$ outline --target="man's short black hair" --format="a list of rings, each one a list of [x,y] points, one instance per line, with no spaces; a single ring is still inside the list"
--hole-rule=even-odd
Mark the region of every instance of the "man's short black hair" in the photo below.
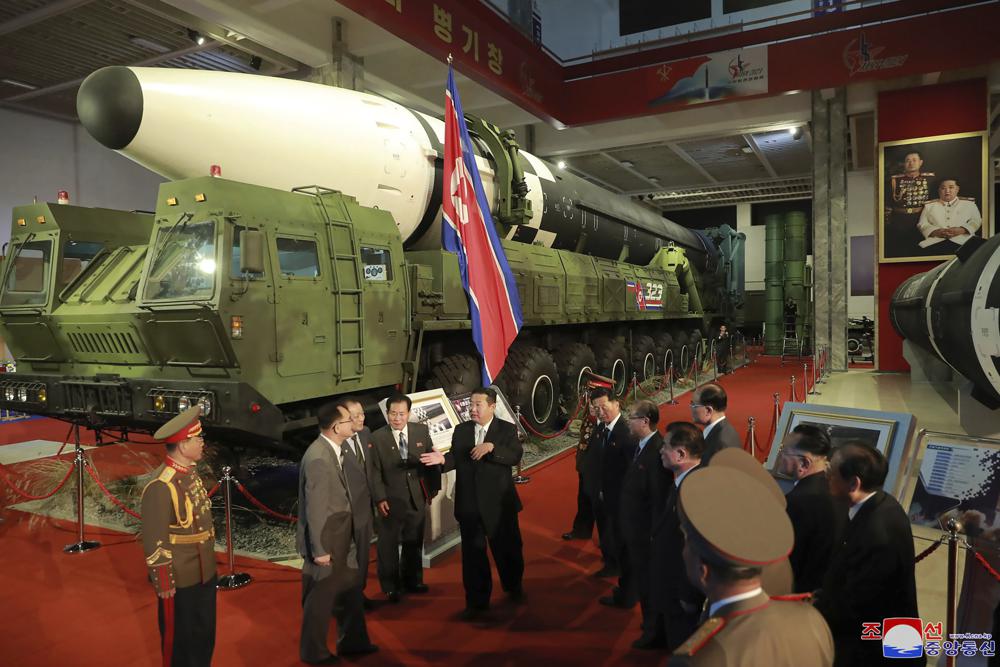
[[[405,403],[407,407],[407,411],[411,410],[412,406],[412,401],[409,396],[400,392],[397,392],[390,396],[386,404],[387,412],[394,405],[400,403]]]
[[[701,405],[712,408],[717,412],[726,412],[728,400],[725,390],[719,384],[713,383],[708,383],[698,388],[698,401]]]
[[[613,394],[610,389],[603,387],[596,387],[590,391],[590,401],[592,402],[602,397],[606,398],[610,401],[619,401],[618,397]]]
[[[888,468],[886,459],[878,450],[864,442],[852,441],[835,448],[834,455],[838,457],[837,471],[843,479],[849,481],[855,477],[859,478],[862,491],[871,492],[881,489],[887,476]]]
[[[632,411],[634,415],[640,418],[646,418],[649,422],[650,427],[655,430],[659,417],[659,408],[653,402],[646,400],[639,400],[633,407]]]
[[[488,404],[492,405],[496,404],[497,396],[496,390],[490,387],[478,387],[471,392],[471,395],[485,395]]]
[[[668,424],[666,431],[667,436],[664,445],[674,448],[683,447],[691,458],[695,458],[700,459],[704,453],[705,445],[704,438],[701,430],[692,423],[684,421],[676,421]]]
[[[832,452],[832,445],[828,433],[823,429],[814,425],[808,424],[800,424],[792,429],[792,433],[801,435],[795,446],[796,449],[818,456],[829,458]]]
[[[939,189],[946,181],[952,181],[957,185],[955,186],[961,187],[960,180],[952,176],[945,176],[938,181],[938,185]]]
[[[917,155],[919,159],[923,160],[924,159],[920,150],[908,150],[904,155],[904,161],[907,156],[913,154]]]
[[[342,400],[338,400],[328,402],[320,406],[317,412],[317,419],[321,430],[328,430],[338,421],[340,421],[341,413],[342,409],[344,413],[349,414],[346,406]]]

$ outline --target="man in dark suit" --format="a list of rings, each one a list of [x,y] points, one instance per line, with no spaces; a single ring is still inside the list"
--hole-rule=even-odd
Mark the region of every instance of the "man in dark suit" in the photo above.
[[[600,419],[596,408],[588,401],[589,416],[582,423],[580,437],[575,454],[575,465],[578,476],[577,510],[573,522],[571,531],[562,534],[562,539],[569,541],[575,539],[591,539],[595,522],[594,513],[586,487],[584,475],[587,454],[593,439],[603,434],[604,426]]]
[[[849,520],[843,540],[832,557],[815,604],[829,625],[835,641],[837,666],[865,667],[871,665],[894,664],[895,660],[882,658],[881,642],[860,640],[863,624],[893,617],[918,617],[912,532],[906,513],[895,499],[881,490],[888,471],[886,460],[880,452],[864,443],[856,442],[840,446],[833,453],[828,475],[831,495],[849,503]],[[922,657],[907,662],[925,664]]]
[[[346,452],[351,455],[352,462],[362,471],[368,484],[368,490],[369,496],[372,500],[372,517],[376,518],[374,504],[374,463],[369,451],[372,432],[365,425],[365,413],[363,405],[357,398],[349,397],[340,401],[348,409],[352,423],[352,433],[345,442]],[[361,563],[360,577],[361,577],[362,592],[367,584],[370,549],[365,550]],[[365,597],[365,609],[371,609],[374,603]]]
[[[847,520],[847,507],[842,501],[836,500],[831,496],[827,475],[832,448],[829,437],[824,430],[808,424],[799,424],[783,439],[778,460],[779,471],[797,480],[786,496],[786,510],[795,532],[795,543],[789,559],[794,573],[794,593],[809,593],[820,588],[832,554],[840,542]]]
[[[488,610],[492,588],[492,578],[487,551],[488,546],[496,564],[503,589],[514,602],[523,600],[522,580],[524,567],[522,543],[517,514],[522,508],[512,477],[512,468],[520,462],[523,452],[514,424],[494,417],[497,394],[493,389],[480,387],[472,392],[470,409],[472,421],[461,423],[454,430],[451,449],[446,456],[434,451],[424,453],[419,459],[426,465],[444,465],[446,470],[456,469],[455,516],[460,526],[463,580],[466,598],[465,620],[475,620]]]
[[[606,426],[602,435],[596,438],[586,458],[584,477],[595,516],[604,566],[594,575],[600,577],[612,577],[621,575],[625,558],[623,541],[620,532],[619,505],[622,483],[633,453],[635,444],[630,436],[626,420],[622,419],[619,400],[607,388],[599,387],[591,392],[591,403],[598,411],[601,420]],[[634,597],[620,601],[629,607],[634,606],[636,601]]]
[[[686,422],[674,422],[668,425],[660,452],[661,466],[673,476],[665,503],[654,519],[652,528],[650,568],[650,619],[645,625],[643,635],[633,643],[633,647],[643,649],[666,648],[669,652],[681,645],[697,627],[699,616],[705,596],[686,576],[683,558],[684,538],[677,506],[678,491],[683,480],[693,471],[701,467],[701,456],[704,449],[704,442],[701,431],[693,424]]]
[[[409,422],[411,399],[404,394],[396,394],[387,401],[388,425],[375,432],[372,437],[371,459],[374,463],[373,494],[378,514],[378,570],[381,587],[390,602],[399,602],[401,589],[411,593],[427,593],[428,587],[423,582],[422,550],[427,506],[431,499],[429,490],[440,486],[438,466],[426,466],[420,462],[420,456],[433,448],[427,425]]]
[[[696,389],[693,394],[691,402],[692,421],[703,427],[703,436],[705,440],[705,449],[701,462],[707,466],[714,454],[723,448],[730,447],[742,448],[743,442],[736,430],[726,418],[726,412],[728,401],[726,391],[717,383],[708,383]]]
[[[601,603],[610,606],[621,606],[633,597],[639,600],[644,626],[650,621],[649,598],[650,545],[653,517],[663,508],[671,479],[660,462],[660,451],[663,441],[656,429],[660,410],[652,402],[643,400],[634,404],[626,419],[631,437],[637,444],[623,480],[619,512],[619,521],[628,561],[623,568],[622,585],[600,599]]]
[[[300,659],[310,664],[333,664],[339,659],[328,650],[326,639],[331,613],[336,616],[338,628],[337,646],[339,655],[360,655],[377,651],[368,636],[364,617],[362,585],[360,579],[361,559],[366,557],[371,534],[371,509],[365,481],[360,478],[360,468],[352,463],[344,442],[353,432],[349,411],[340,403],[331,403],[321,407],[318,413],[320,435],[308,448],[300,464],[298,508],[297,547],[304,560],[302,572],[303,590],[303,617],[300,644]]]

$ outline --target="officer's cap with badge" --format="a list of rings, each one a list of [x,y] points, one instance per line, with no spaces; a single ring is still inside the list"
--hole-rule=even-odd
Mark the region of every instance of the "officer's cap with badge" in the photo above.
[[[792,549],[794,538],[792,526],[783,507],[768,488],[745,472],[725,465],[718,466],[714,458],[709,466],[692,472],[680,486],[679,503],[685,534],[691,549],[708,565],[758,568],[785,559]]]
[[[717,452],[710,460],[709,466],[721,466],[741,471],[760,483],[767,489],[782,508],[786,508],[787,502],[784,494],[775,479],[764,468],[754,456],[744,450],[734,447],[728,447]]]
[[[175,445],[188,439],[202,435],[202,425],[200,419],[202,412],[200,405],[195,405],[174,417],[156,431],[153,438],[168,445]]]

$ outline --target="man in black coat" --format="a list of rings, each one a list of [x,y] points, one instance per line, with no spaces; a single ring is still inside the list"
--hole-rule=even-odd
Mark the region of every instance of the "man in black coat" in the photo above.
[[[345,450],[351,457],[351,461],[364,475],[368,485],[368,495],[374,502],[374,469],[373,458],[369,450],[371,443],[372,434],[369,428],[365,426],[365,413],[363,404],[356,397],[346,397],[339,402],[348,409],[350,415],[352,433],[344,443]],[[366,586],[367,580],[370,549],[364,551],[360,574],[362,589]],[[374,603],[365,596],[364,600],[366,610],[373,609]],[[372,509],[374,525],[377,533],[377,515],[373,504]]]
[[[834,550],[840,543],[847,520],[847,508],[843,501],[834,499],[830,492],[827,474],[832,447],[828,434],[823,429],[807,424],[799,424],[783,439],[778,461],[780,471],[796,480],[794,486],[786,495],[786,511],[791,521],[795,536],[794,546],[789,558],[794,573],[794,593],[810,593],[820,588]]]
[[[409,422],[411,401],[405,394],[396,394],[387,400],[388,425],[377,431],[371,436],[372,446],[370,451],[374,466],[372,482],[379,539],[377,544],[379,581],[383,592],[390,602],[399,602],[401,589],[411,593],[425,593],[429,589],[423,582],[422,550],[427,506],[432,498],[430,491],[440,486],[440,470],[438,466],[426,466],[420,462],[420,456],[433,448],[427,425]]]
[[[708,383],[694,390],[691,402],[691,413],[693,422],[703,427],[703,435],[705,442],[705,448],[702,458],[702,464],[708,465],[713,455],[723,448],[730,447],[742,448],[743,442],[736,430],[726,418],[726,412],[728,401],[726,391],[717,383]]]
[[[673,482],[668,487],[669,493],[662,509],[655,518],[652,527],[650,569],[650,618],[640,639],[633,643],[633,647],[645,649],[662,648],[672,651],[683,643],[698,626],[698,621],[704,600],[704,593],[687,578],[683,557],[684,540],[677,504],[679,487],[689,473],[701,467],[704,442],[700,429],[688,422],[674,422],[668,425],[660,454],[662,468],[673,473]]]
[[[602,434],[595,438],[586,456],[584,477],[595,516],[604,566],[594,575],[600,577],[612,577],[620,575],[626,566],[623,541],[620,533],[619,506],[622,484],[635,447],[626,422],[622,417],[619,400],[607,388],[599,387],[591,392],[591,403],[598,411],[601,421],[607,426]],[[636,599],[623,600],[629,607],[634,606]]]
[[[627,418],[630,434],[637,444],[624,477],[620,499],[619,520],[628,561],[623,573],[623,584],[598,601],[609,606],[622,606],[634,597],[639,600],[644,626],[649,620],[649,586],[651,529],[653,517],[663,508],[672,478],[664,469],[660,460],[660,450],[663,440],[655,428],[659,418],[659,409],[654,403],[643,400],[634,405]]]
[[[864,443],[856,442],[840,446],[834,451],[828,475],[831,494],[850,503],[849,522],[842,542],[832,558],[815,605],[830,626],[836,648],[835,667],[866,667],[870,665],[895,664],[895,660],[882,658],[881,642],[860,640],[864,622],[877,622],[894,617],[919,617],[916,594],[913,539],[908,517],[898,502],[880,489],[888,472],[886,460],[880,452]],[[907,661],[914,664],[924,664],[923,657]]]
[[[603,435],[604,427],[594,406],[588,402],[589,416],[582,421],[580,440],[577,445],[575,456],[575,465],[578,476],[577,508],[571,531],[562,534],[561,538],[568,541],[575,539],[591,539],[595,522],[594,513],[585,483],[584,472],[586,466],[587,454],[594,439]]]
[[[454,430],[451,449],[446,456],[434,451],[423,454],[420,461],[426,465],[444,465],[446,470],[456,469],[455,515],[460,527],[463,577],[466,599],[465,620],[474,620],[488,609],[492,587],[492,578],[487,551],[487,545],[493,556],[504,591],[515,601],[523,600],[522,580],[524,567],[522,543],[517,514],[522,508],[512,477],[512,469],[521,459],[523,451],[514,424],[495,417],[496,393],[494,389],[481,387],[472,392],[470,409],[472,420],[458,425]]]

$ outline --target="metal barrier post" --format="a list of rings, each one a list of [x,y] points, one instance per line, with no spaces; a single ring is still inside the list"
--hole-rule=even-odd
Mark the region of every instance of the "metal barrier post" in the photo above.
[[[797,401],[796,388],[796,379],[793,374],[790,379],[790,384],[791,390],[790,399],[793,403]]]
[[[750,454],[756,458],[756,456],[755,417],[751,416],[748,419],[749,436],[750,446]]]
[[[960,540],[959,533],[963,528],[962,524],[955,518],[950,518],[945,525],[948,532],[948,547],[947,596],[945,637],[948,638],[957,631],[956,610],[957,552]],[[955,663],[954,656],[946,656],[946,667],[954,667]]]
[[[226,590],[232,590],[244,587],[252,582],[252,577],[249,573],[235,572],[234,546],[232,537],[231,502],[231,485],[235,481],[231,475],[231,466],[224,466],[222,479],[224,495],[226,542],[229,573],[223,576],[218,580],[217,589]]]
[[[633,402],[638,402],[638,385],[637,374],[634,370],[633,373],[632,383],[633,391]]]
[[[812,390],[808,392],[811,395],[822,395],[817,389],[818,378],[817,377],[817,369],[818,355],[814,349],[812,369]]]
[[[675,405],[677,404],[674,395],[674,369],[672,357],[671,353],[671,359],[668,365],[668,369],[667,371],[668,375],[669,387],[669,399],[666,404]]]
[[[700,375],[701,355],[699,354],[700,350],[701,340],[695,346],[693,365],[694,369],[694,386],[698,386],[700,383]]]
[[[521,461],[519,460],[516,466],[516,471],[513,480],[515,484],[525,484],[530,482],[530,476],[523,475]],[[515,405],[515,417],[517,425],[517,435],[520,440],[522,436],[521,426],[521,409],[520,405]]]
[[[84,467],[87,463],[84,454],[84,450],[80,441],[79,424],[74,423],[73,428],[75,443],[75,455],[74,464],[76,468],[77,496],[77,507],[78,539],[76,543],[64,546],[63,551],[69,554],[82,553],[100,547],[100,542],[84,540]]]
[[[713,371],[713,381],[718,381],[718,362],[717,355],[716,342],[717,341],[713,340],[710,345],[709,352],[711,359]]]
[[[808,364],[803,362],[803,374],[802,378],[803,384],[803,402],[808,402],[808,394],[812,392],[808,392]]]

